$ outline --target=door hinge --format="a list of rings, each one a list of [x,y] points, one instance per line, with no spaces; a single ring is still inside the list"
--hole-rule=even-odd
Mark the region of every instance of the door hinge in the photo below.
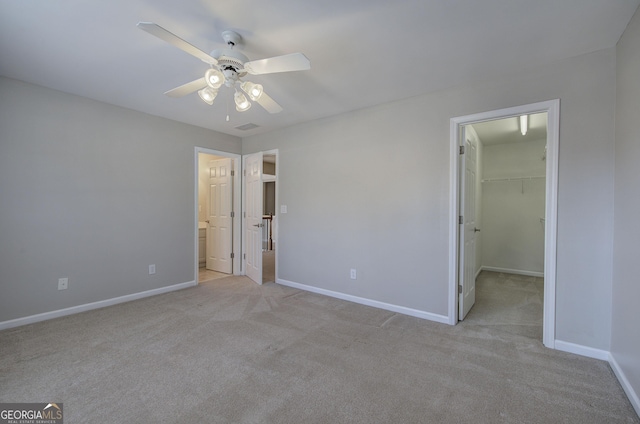
[[[458,293],[461,294],[463,293],[462,289],[462,285],[458,285]]]
[[[246,253],[243,254],[243,259],[246,260]]]
[[[231,252],[230,257],[232,259],[234,259],[235,255],[234,252]]]
[[[235,216],[235,212],[233,211],[232,210],[230,214],[231,218],[234,218]]]
[[[244,169],[243,174],[246,178],[246,170],[245,171]]]
[[[463,155],[465,152],[465,146],[459,146],[459,154]]]
[[[230,172],[232,177],[235,176],[235,171],[234,170],[230,170],[232,171]]]
[[[246,218],[246,212],[247,211],[243,212],[243,217]]]
[[[463,218],[463,216],[459,216],[459,224],[463,224],[464,223]]]

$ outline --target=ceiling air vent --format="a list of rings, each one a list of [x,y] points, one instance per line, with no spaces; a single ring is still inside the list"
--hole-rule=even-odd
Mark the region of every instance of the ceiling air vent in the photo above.
[[[260,126],[253,123],[248,123],[243,125],[241,125],[234,128],[240,130],[244,131],[253,129],[258,127]]]

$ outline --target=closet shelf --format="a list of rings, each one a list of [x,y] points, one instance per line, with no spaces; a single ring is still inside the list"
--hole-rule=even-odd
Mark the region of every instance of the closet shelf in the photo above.
[[[489,182],[510,181],[520,181],[529,180],[540,179],[544,179],[547,177],[545,176],[528,176],[524,177],[520,177],[498,178],[492,178],[484,179],[480,180],[484,183],[485,182]]]

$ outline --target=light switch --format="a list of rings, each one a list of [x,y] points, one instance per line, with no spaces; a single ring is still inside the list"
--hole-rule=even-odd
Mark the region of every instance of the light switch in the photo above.
[[[287,213],[287,205],[281,205],[280,209],[280,213],[285,214]]]

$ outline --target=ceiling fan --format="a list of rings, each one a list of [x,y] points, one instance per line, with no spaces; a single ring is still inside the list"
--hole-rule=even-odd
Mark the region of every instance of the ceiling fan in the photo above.
[[[241,112],[247,110],[251,107],[251,103],[242,92],[246,93],[252,101],[257,103],[270,113],[277,113],[282,111],[282,107],[264,92],[262,85],[253,83],[243,79],[247,74],[254,75],[306,70],[310,69],[310,61],[303,53],[295,53],[258,60],[251,61],[243,54],[233,48],[242,42],[242,38],[238,33],[228,30],[221,34],[228,48],[214,50],[208,54],[155,23],[149,22],[138,22],[137,27],[161,39],[210,65],[202,78],[189,82],[164,93],[171,97],[181,97],[197,91],[201,99],[211,106],[220,89],[223,85],[234,90],[234,100],[237,110]],[[240,86],[241,92],[237,89],[236,85]]]

